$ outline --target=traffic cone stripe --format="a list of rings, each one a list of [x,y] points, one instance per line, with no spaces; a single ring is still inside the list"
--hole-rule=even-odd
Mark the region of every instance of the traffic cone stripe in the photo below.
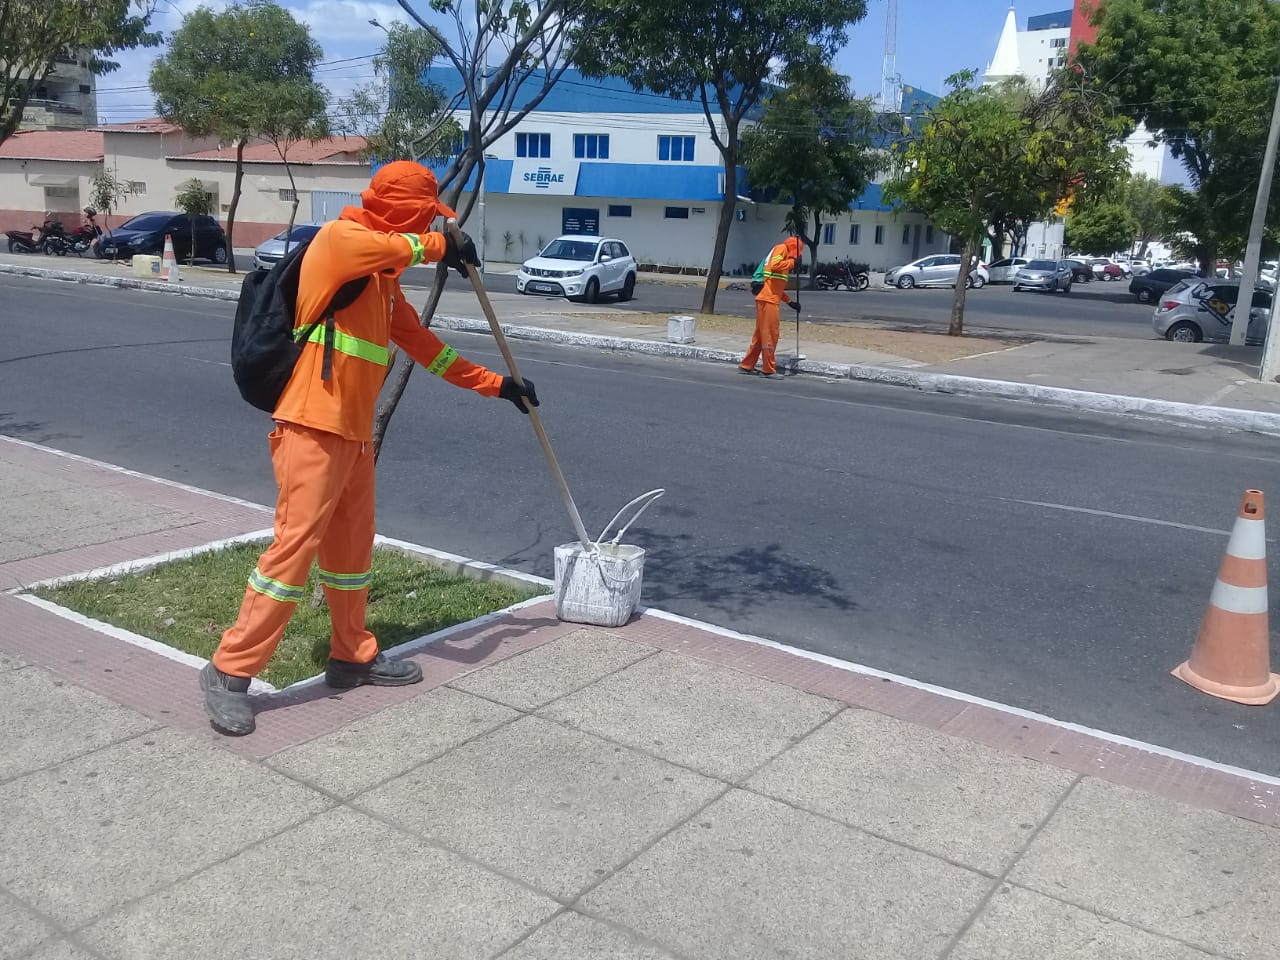
[[[1268,612],[1268,595],[1266,586],[1245,587],[1226,583],[1219,579],[1215,584],[1210,597],[1210,604],[1228,613],[1245,615],[1264,614]]]
[[[1188,659],[1173,670],[1175,676],[1204,693],[1245,704],[1266,704],[1280,694],[1280,676],[1270,673],[1269,620],[1263,495],[1260,491],[1248,490],[1243,498],[1199,633]]]

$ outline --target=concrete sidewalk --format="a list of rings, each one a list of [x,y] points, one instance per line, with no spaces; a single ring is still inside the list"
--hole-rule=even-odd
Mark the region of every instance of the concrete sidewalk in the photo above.
[[[650,611],[612,632],[559,622],[547,602],[412,651],[427,679],[421,686],[336,693],[312,684],[263,698],[258,733],[238,741],[215,737],[204,720],[193,668],[23,601],[22,585],[245,534],[270,525],[265,509],[0,437],[0,488],[9,507],[0,528],[0,925],[1,958],[507,958],[965,958],[975,960],[1266,958],[1280,956],[1280,800],[1275,783]]]
[[[1012,342],[1007,348],[977,348],[978,355],[932,364],[885,352],[820,341],[820,324],[802,326],[803,362],[792,363],[791,329],[785,329],[779,361],[790,372],[884,383],[937,392],[961,393],[1052,404],[1079,409],[1280,435],[1280,384],[1261,384],[1256,377],[1261,348],[1088,337],[1015,337],[985,332]],[[665,317],[634,312],[607,305],[586,305],[497,293],[490,296],[509,336],[684,359],[736,363],[745,348],[745,335],[700,329],[692,346],[668,343]],[[0,272],[47,276],[74,281],[135,286],[173,293],[175,287],[134,279],[127,265],[100,261],[0,254]],[[488,330],[472,293],[460,284],[447,288],[434,321],[437,329]],[[228,300],[235,299],[241,281],[218,267],[185,268],[177,292]],[[901,331],[901,322],[858,320],[842,325]],[[425,288],[409,288],[409,300],[420,309],[428,299]],[[646,274],[642,284],[669,281]]]

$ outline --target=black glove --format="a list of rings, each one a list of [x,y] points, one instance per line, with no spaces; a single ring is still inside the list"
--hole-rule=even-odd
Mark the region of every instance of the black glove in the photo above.
[[[480,261],[474,241],[466,234],[462,232],[462,244],[457,242],[452,231],[448,229],[445,233],[446,243],[446,250],[442,262],[448,267],[454,268],[463,276],[468,276],[466,264],[480,265]]]
[[[528,410],[521,398],[527,398],[528,405],[535,407],[540,405],[533,382],[525,378],[522,385],[518,385],[514,378],[510,376],[504,376],[500,388],[499,397],[511,401],[523,413],[528,415]]]
[[[787,304],[798,314],[801,310],[801,307],[799,303],[795,301],[791,301]]]

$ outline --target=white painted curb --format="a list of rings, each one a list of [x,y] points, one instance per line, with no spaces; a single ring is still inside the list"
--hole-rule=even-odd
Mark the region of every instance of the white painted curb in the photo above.
[[[1280,437],[1280,414],[1102,393],[1008,381],[943,374],[865,364],[842,364],[802,360],[793,366],[799,372],[840,379],[851,379],[913,388],[921,391],[1027,401],[1093,412],[1166,420],[1198,426],[1216,426]],[[572,345],[598,349],[717,362],[739,362],[739,354],[720,350],[655,341],[570,332],[544,328],[502,324],[503,332],[510,338]],[[432,325],[463,332],[483,333],[490,330],[486,321],[438,315]]]
[[[803,360],[793,365],[797,372],[838,379],[848,379],[913,388],[921,391],[1024,401],[1098,413],[1168,421],[1193,426],[1225,428],[1271,436],[1280,436],[1280,414],[1047,386],[1036,384],[926,372],[867,364],[843,364]],[[510,338],[697,361],[725,363],[740,361],[739,353],[700,347],[632,338],[603,336],[536,327],[502,324],[503,332]],[[104,276],[13,264],[0,264],[0,274],[11,274],[228,301],[237,301],[239,292],[205,287],[185,287],[131,278]],[[489,332],[486,320],[437,315],[432,324],[439,328],[474,333]]]

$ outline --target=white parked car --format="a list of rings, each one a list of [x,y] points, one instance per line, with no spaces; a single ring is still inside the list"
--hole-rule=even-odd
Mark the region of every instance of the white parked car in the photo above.
[[[961,256],[954,254],[936,254],[924,257],[905,265],[893,268],[886,272],[884,282],[886,286],[895,286],[901,289],[929,286],[955,286],[960,272]],[[966,286],[973,288],[982,288],[990,279],[986,266],[975,259]]]
[[[1009,257],[992,262],[988,268],[991,283],[1012,283],[1018,270],[1029,262],[1027,258],[1019,257]]]
[[[561,296],[593,303],[606,294],[616,294],[620,302],[632,300],[638,270],[636,260],[624,243],[618,239],[579,235],[566,235],[554,239],[536,256],[524,262],[517,274],[517,292],[530,295]]]

